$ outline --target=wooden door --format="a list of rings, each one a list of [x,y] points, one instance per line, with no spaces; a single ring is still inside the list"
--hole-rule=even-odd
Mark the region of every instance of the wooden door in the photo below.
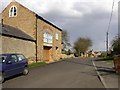
[[[50,48],[48,47],[44,47],[44,59],[45,61],[49,61],[50,59]]]

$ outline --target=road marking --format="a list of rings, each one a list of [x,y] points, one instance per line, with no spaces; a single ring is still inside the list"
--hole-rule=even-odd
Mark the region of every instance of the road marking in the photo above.
[[[100,74],[92,58],[92,62],[95,68],[97,74],[100,80],[106,89],[106,90],[110,90],[108,86],[105,82],[105,81],[101,75]]]

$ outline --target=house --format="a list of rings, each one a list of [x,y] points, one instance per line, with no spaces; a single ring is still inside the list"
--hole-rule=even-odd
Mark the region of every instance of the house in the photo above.
[[[4,37],[2,39],[2,53],[23,53],[29,60],[30,61],[40,61],[53,62],[54,60],[58,60],[61,58],[62,42],[62,29],[61,29],[50,22],[46,20],[34,12],[25,7],[19,3],[15,1],[13,1],[2,11],[1,16],[2,14],[2,24],[3,32],[0,37]],[[5,32],[10,31],[7,33]]]
[[[92,50],[91,50],[87,52],[89,57],[97,57],[101,56],[102,53],[100,52],[96,52]]]

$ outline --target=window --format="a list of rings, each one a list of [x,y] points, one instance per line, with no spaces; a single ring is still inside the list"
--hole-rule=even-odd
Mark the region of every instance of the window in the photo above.
[[[4,63],[6,60],[7,56],[5,55],[1,55],[0,58],[0,63]]]
[[[20,62],[22,61],[26,59],[25,58],[23,55],[17,55],[19,63]]]
[[[53,37],[49,32],[45,32],[44,35],[44,42],[47,43],[53,43]]]
[[[17,7],[16,6],[12,6],[9,11],[9,17],[16,17],[17,15]]]
[[[59,34],[57,32],[56,34],[56,40],[60,39],[59,38]]]
[[[14,63],[15,62],[17,62],[17,58],[16,55],[12,55],[10,60]]]

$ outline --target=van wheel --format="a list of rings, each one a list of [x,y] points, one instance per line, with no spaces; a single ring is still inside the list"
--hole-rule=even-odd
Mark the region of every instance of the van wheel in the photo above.
[[[27,75],[29,72],[29,71],[28,67],[25,67],[23,73],[23,75]]]
[[[4,81],[4,73],[0,72],[0,83],[3,83]]]

